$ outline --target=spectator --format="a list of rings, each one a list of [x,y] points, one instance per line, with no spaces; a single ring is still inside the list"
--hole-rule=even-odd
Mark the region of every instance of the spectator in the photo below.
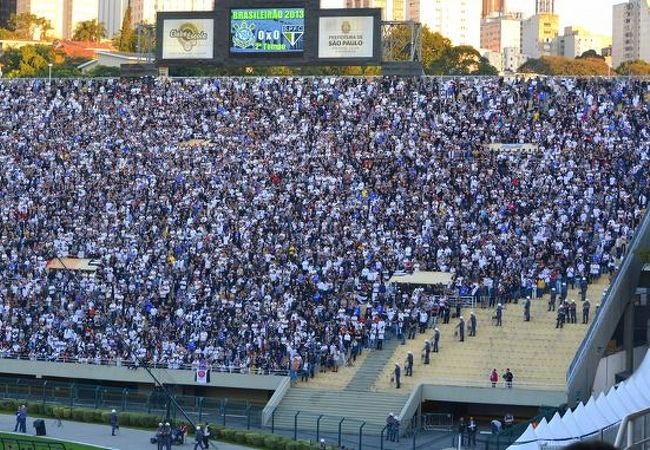
[[[647,82],[635,80],[528,79],[459,81],[453,102],[444,103],[439,94],[452,86],[437,80],[327,78],[279,79],[95,80],[17,80],[0,83],[0,237],[0,356],[138,367],[141,362],[165,368],[190,369],[203,362],[216,372],[288,373],[295,355],[305,360],[311,351],[333,371],[348,355],[344,337],[348,331],[367,349],[373,323],[385,322],[386,330],[392,330],[401,313],[408,337],[415,336],[420,317],[432,318],[434,307],[448,324],[449,307],[444,300],[420,291],[404,295],[388,282],[392,274],[416,269],[453,272],[449,294],[471,293],[496,305],[543,293],[555,279],[575,277],[585,298],[588,279],[616,266],[647,207],[649,144]],[[100,263],[93,276],[45,268],[55,257],[92,258]],[[487,144],[537,142],[533,150],[515,151]],[[566,279],[557,294],[566,300]]]
[[[493,389],[494,388],[495,388],[499,378],[496,368],[494,368],[490,375],[490,381]]]
[[[464,417],[461,417],[458,424],[458,437],[460,445],[461,446],[465,445],[466,440],[465,438],[465,434],[467,431],[467,425],[464,419]]]
[[[207,422],[203,428],[203,445],[205,449],[209,449],[209,443],[211,432],[210,424],[208,423]]]
[[[507,368],[505,373],[502,376],[505,382],[506,388],[511,389],[514,377],[513,373],[511,372],[509,368]]]
[[[476,445],[476,441],[477,425],[473,417],[470,417],[468,422],[467,425],[467,442],[468,446],[475,447]]]

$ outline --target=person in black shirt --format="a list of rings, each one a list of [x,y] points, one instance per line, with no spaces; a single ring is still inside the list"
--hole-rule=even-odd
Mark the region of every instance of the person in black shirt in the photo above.
[[[512,388],[512,384],[514,376],[512,372],[511,372],[509,368],[507,368],[505,373],[502,376],[505,382],[507,388],[510,389]]]

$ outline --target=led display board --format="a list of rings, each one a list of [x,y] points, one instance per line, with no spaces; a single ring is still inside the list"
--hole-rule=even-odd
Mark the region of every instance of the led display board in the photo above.
[[[230,13],[230,55],[268,55],[277,53],[301,55],[304,51],[305,31],[305,7],[278,7],[274,8],[231,8]]]

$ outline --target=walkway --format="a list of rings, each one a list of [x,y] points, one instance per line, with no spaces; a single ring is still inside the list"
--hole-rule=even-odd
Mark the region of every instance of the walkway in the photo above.
[[[111,428],[107,425],[90,424],[67,421],[62,421],[61,426],[57,426],[57,419],[45,419],[46,425],[47,437],[87,444],[92,444],[115,450],[156,450],[157,446],[149,442],[155,432],[126,428],[121,428],[116,436],[111,436]],[[0,414],[0,430],[13,431],[16,417],[12,415]],[[250,448],[227,443],[218,442],[216,447],[220,450],[250,450]],[[192,449],[194,445],[193,439],[188,439],[184,446],[174,446],[173,449]],[[33,423],[34,417],[29,417],[28,422],[28,435],[34,435]],[[211,449],[216,448],[212,445]]]

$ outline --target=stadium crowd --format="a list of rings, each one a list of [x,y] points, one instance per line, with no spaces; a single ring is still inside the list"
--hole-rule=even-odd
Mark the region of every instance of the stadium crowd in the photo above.
[[[367,345],[379,346],[386,330],[402,331],[439,310],[437,303],[420,289],[404,295],[386,282],[393,273],[415,269],[454,272],[453,293],[488,297],[504,303],[561,281],[598,277],[614,270],[614,261],[622,256],[647,204],[650,145],[649,83],[632,80],[434,80],[326,78],[288,79],[120,80],[2,81],[0,94],[0,355],[88,361],[145,361],[173,368],[206,363],[216,370],[286,370],[294,357],[334,368]],[[102,263],[94,277],[73,271],[45,269],[50,258],[97,258]],[[522,148],[496,144],[537,144]]]

